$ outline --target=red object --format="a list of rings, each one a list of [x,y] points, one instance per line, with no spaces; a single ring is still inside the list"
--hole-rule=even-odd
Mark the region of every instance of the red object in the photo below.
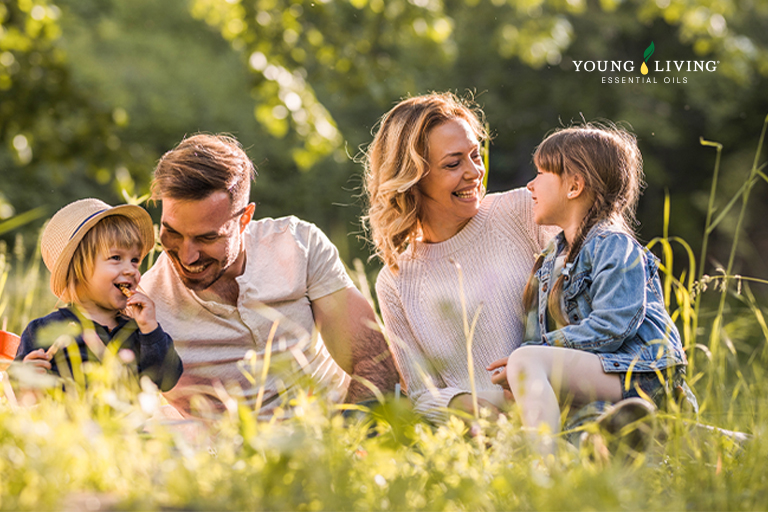
[[[14,358],[20,341],[20,337],[13,333],[5,331],[0,331],[0,371],[4,371],[10,364]]]

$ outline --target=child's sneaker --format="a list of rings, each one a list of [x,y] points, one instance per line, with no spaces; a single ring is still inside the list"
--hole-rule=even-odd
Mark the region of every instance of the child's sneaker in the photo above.
[[[628,398],[616,403],[597,418],[596,423],[605,438],[607,448],[614,456],[619,450],[626,449],[629,455],[643,452],[649,448],[655,432],[655,406],[648,401],[638,398]]]

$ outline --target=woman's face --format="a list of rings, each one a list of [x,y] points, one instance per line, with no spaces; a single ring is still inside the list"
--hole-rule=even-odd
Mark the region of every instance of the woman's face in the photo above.
[[[456,234],[478,212],[482,198],[482,184],[485,171],[483,160],[480,151],[480,144],[468,123],[462,119],[452,119],[433,128],[428,137],[428,157],[429,169],[418,185],[422,198],[422,203],[419,215],[424,233],[424,241],[433,243],[447,240]]]

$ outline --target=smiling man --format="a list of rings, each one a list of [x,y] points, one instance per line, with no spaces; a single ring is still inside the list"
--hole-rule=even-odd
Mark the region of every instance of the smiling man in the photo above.
[[[205,416],[221,412],[226,395],[237,397],[266,414],[282,403],[282,393],[300,384],[328,394],[333,401],[357,401],[367,389],[348,375],[364,377],[383,391],[393,390],[399,378],[382,335],[376,330],[373,310],[349,278],[333,244],[316,226],[293,217],[253,220],[255,205],[249,201],[251,180],[255,177],[254,165],[234,138],[218,135],[196,135],[186,139],[162,157],[155,170],[152,187],[153,199],[163,201],[160,237],[164,252],[142,280],[142,288],[156,303],[158,317],[173,339],[186,368],[180,382],[165,398],[185,415]],[[270,366],[261,396],[261,365],[267,360]]]

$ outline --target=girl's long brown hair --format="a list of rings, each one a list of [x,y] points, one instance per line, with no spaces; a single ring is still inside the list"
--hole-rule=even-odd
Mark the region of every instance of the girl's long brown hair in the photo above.
[[[644,183],[642,157],[634,134],[612,123],[585,123],[585,124],[557,130],[545,138],[535,151],[533,157],[534,163],[541,171],[550,172],[562,177],[578,175],[584,179],[586,192],[593,195],[594,203],[585,216],[566,255],[565,264],[572,263],[577,256],[588,233],[598,222],[609,219],[623,227],[627,233],[632,234],[637,223],[635,216],[636,205]],[[569,322],[562,311],[561,297],[565,274],[561,274],[551,287],[547,306],[549,313],[558,324],[566,326]],[[526,311],[531,308],[537,295],[535,275],[543,263],[544,255],[539,255],[524,292],[523,301]]]

